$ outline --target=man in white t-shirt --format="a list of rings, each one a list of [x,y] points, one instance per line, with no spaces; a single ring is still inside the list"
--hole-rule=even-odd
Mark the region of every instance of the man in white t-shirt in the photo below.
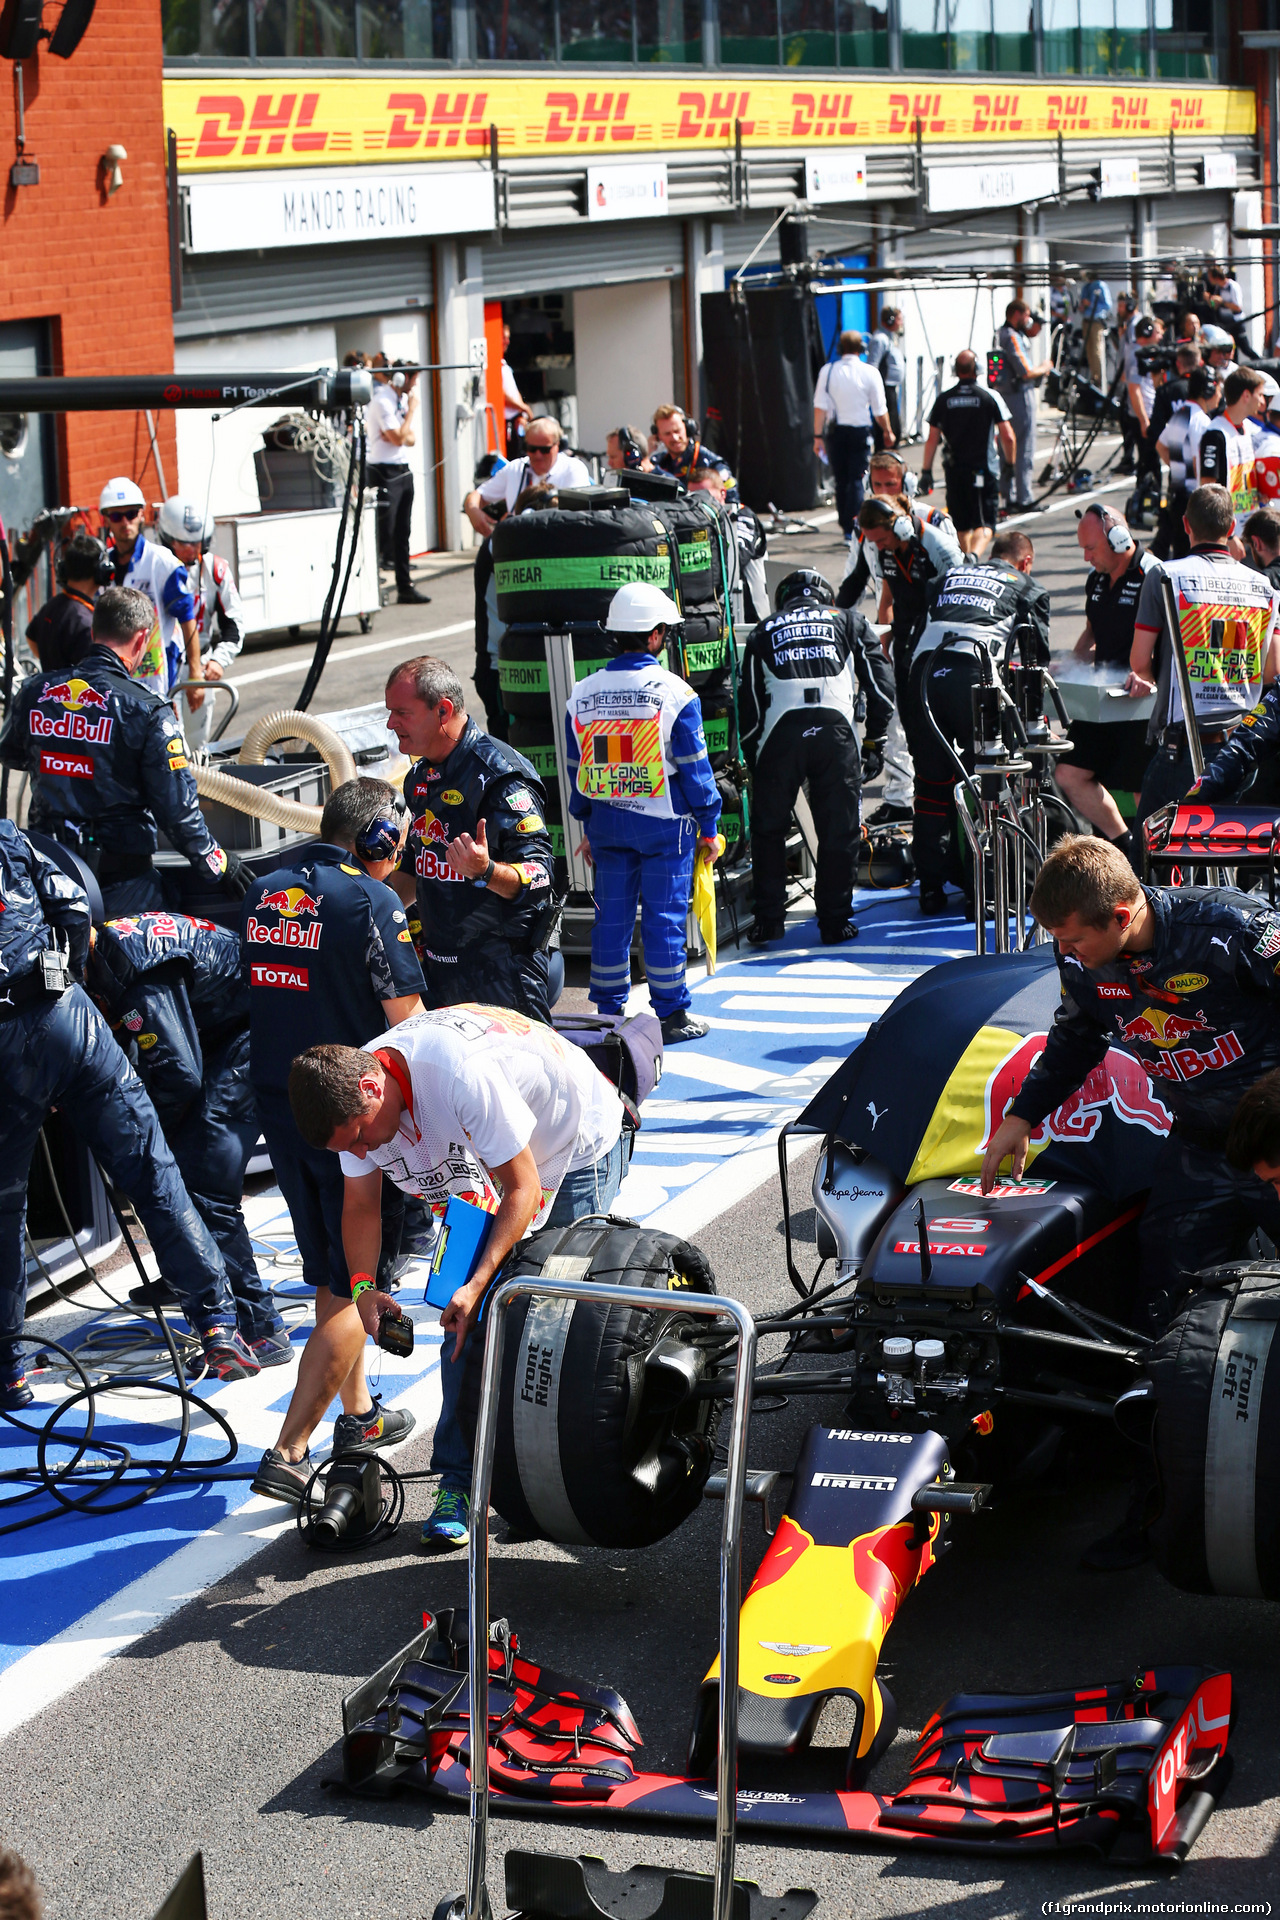
[[[378,490],[377,524],[380,565],[394,568],[399,604],[425,604],[431,598],[414,587],[410,571],[410,529],[415,486],[408,451],[416,444],[419,401],[417,372],[392,366],[382,352],[372,362],[375,391],[366,411],[367,449],[367,478]]]
[[[434,1509],[422,1529],[422,1544],[434,1550],[466,1545],[472,1456],[456,1412],[465,1368],[464,1348],[485,1293],[515,1244],[534,1228],[566,1225],[585,1214],[608,1212],[625,1172],[624,1111],[617,1093],[584,1052],[539,1023],[509,1009],[467,1004],[418,1015],[361,1049],[331,1045],[314,1047],[294,1060],[289,1079],[289,1100],[299,1132],[309,1145],[340,1153],[344,1182],[342,1236],[360,1321],[352,1343],[377,1334],[380,1315],[396,1305],[374,1282],[381,1242],[382,1174],[442,1215],[454,1195],[495,1216],[473,1278],[457,1290],[442,1315],[442,1409],[435,1432],[431,1469],[442,1474]],[[325,1412],[317,1404],[306,1438]]]
[[[835,481],[837,516],[846,541],[851,539],[864,495],[864,483],[870,455],[873,422],[880,430],[884,446],[891,449],[895,442],[881,373],[863,362],[864,338],[853,330],[840,334],[837,358],[820,369],[814,392],[814,451],[829,456]]]
[[[528,422],[525,434],[525,455],[509,462],[467,495],[462,506],[473,527],[486,538],[492,533],[497,519],[488,510],[499,505],[509,514],[526,488],[543,485],[574,487],[590,485],[590,474],[585,464],[577,457],[561,452],[562,431],[558,421],[548,416],[537,416]]]

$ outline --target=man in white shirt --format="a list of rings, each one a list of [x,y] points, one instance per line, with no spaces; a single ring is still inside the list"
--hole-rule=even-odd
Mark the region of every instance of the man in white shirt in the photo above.
[[[1238,318],[1243,312],[1242,294],[1239,283],[1229,275],[1225,267],[1219,261],[1210,261],[1207,265],[1204,278],[1203,300],[1205,304],[1217,309],[1219,313],[1233,319]]]
[[[814,397],[814,451],[820,455],[825,452],[830,460],[835,481],[838,520],[846,540],[851,539],[865,492],[864,484],[870,455],[873,423],[879,428],[886,449],[896,444],[881,374],[861,361],[864,345],[861,334],[845,330],[838,341],[839,359],[824,366],[818,376]]]
[[[368,479],[378,490],[377,522],[380,565],[394,567],[399,604],[425,604],[431,598],[413,586],[409,560],[411,519],[414,496],[414,479],[409,463],[409,449],[417,443],[418,373],[393,367],[382,352],[371,363],[376,390],[366,412]]]
[[[503,354],[501,365],[501,378],[504,406],[506,457],[512,460],[519,451],[519,443],[526,423],[531,417],[532,411],[521,395],[515,375],[507,360],[511,339],[511,327],[504,321],[502,330]]]
[[[472,1277],[454,1293],[440,1320],[446,1336],[441,1354],[442,1410],[436,1426],[431,1469],[442,1475],[434,1511],[423,1527],[422,1543],[434,1549],[466,1545],[472,1458],[457,1412],[465,1366],[464,1349],[484,1295],[515,1244],[536,1227],[567,1225],[584,1214],[608,1212],[624,1173],[623,1106],[615,1090],[583,1052],[543,1025],[511,1010],[468,1004],[415,1016],[361,1049],[332,1045],[313,1047],[293,1061],[288,1094],[297,1127],[307,1144],[339,1153],[344,1179],[342,1237],[361,1325],[353,1331],[350,1364],[366,1333],[376,1338],[381,1314],[397,1306],[374,1282],[381,1242],[381,1184],[383,1173],[442,1217],[452,1196],[492,1214],[493,1222]],[[304,1445],[326,1408],[315,1403],[290,1437]]]
[[[574,487],[590,485],[590,474],[585,464],[575,456],[561,452],[562,431],[558,421],[548,416],[536,416],[528,422],[525,437],[525,456],[511,461],[465,497],[464,510],[473,527],[486,538],[491,534],[499,516],[492,515],[489,509],[498,505],[509,514],[526,487],[542,485]]]

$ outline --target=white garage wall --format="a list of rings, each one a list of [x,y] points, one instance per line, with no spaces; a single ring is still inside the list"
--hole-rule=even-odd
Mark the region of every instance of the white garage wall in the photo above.
[[[926,419],[932,400],[935,356],[943,356],[943,385],[951,385],[953,357],[962,349],[971,348],[979,355],[980,377],[985,378],[984,354],[993,343],[994,329],[1003,323],[1005,303],[1013,297],[1012,272],[1008,283],[980,286],[975,297],[974,285],[964,282],[932,287],[912,281],[912,270],[926,280],[929,266],[923,261],[909,258],[903,263],[908,275],[902,297],[881,294],[881,301],[897,299],[903,311],[905,330],[903,348],[908,362],[904,427],[909,432],[914,426],[917,397],[917,359],[922,355]],[[947,265],[1013,266],[1013,246],[991,246],[979,254],[946,254]]]
[[[655,406],[674,397],[671,322],[671,289],[666,279],[574,291],[574,342],[579,444],[591,451],[603,453],[607,433],[624,423],[646,428]]]
[[[176,490],[209,507],[215,516],[258,511],[260,504],[252,455],[262,444],[262,431],[279,416],[273,409],[248,408],[214,423],[214,410],[180,410],[176,415],[178,470]],[[331,325],[216,336],[211,340],[175,344],[176,373],[304,372],[337,365],[336,334]],[[282,397],[279,413],[289,412],[288,400]]]

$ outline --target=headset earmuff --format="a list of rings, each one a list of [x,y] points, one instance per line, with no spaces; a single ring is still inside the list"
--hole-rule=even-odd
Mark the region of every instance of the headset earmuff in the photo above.
[[[904,514],[899,514],[892,523],[892,531],[899,540],[908,541],[913,538],[915,530],[912,518]]]

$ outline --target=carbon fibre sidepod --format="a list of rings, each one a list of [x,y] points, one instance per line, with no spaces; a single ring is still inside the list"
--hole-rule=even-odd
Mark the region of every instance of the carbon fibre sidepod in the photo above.
[[[740,1611],[739,1744],[743,1754],[794,1754],[808,1747],[823,1705],[830,1696],[845,1696],[854,1703],[855,1721],[848,1761],[849,1784],[856,1784],[894,1734],[892,1702],[875,1677],[881,1645],[902,1600],[934,1563],[939,1549],[940,1515],[912,1512],[915,1493],[950,1474],[947,1444],[937,1432],[863,1431],[814,1427],[808,1434],[796,1464],[791,1498]],[[700,1688],[687,1766],[691,1776],[709,1772],[715,1757],[719,1680],[717,1660]]]

